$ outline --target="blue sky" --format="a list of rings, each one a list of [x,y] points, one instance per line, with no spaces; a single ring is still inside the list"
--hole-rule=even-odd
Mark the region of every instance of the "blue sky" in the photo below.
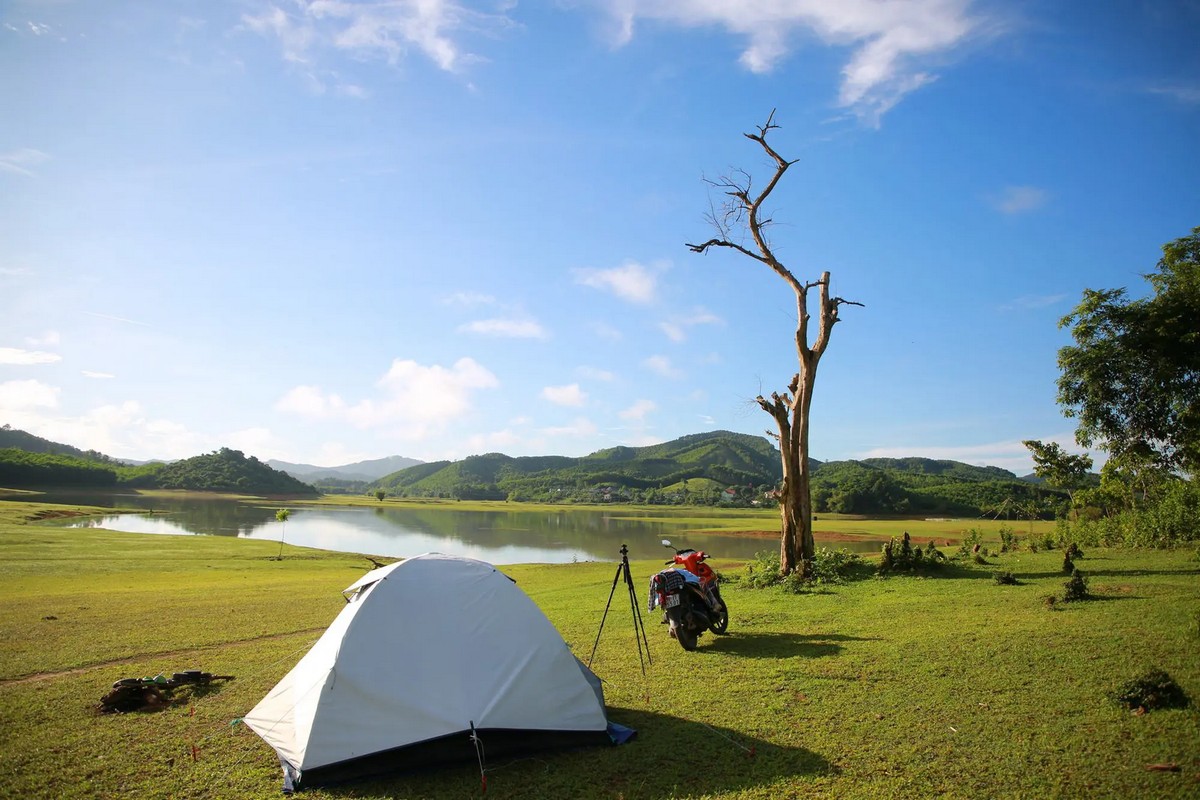
[[[1070,337],[1055,325],[1088,288],[1126,287],[1139,296],[1164,244],[1200,225],[1200,4],[1195,2],[993,3],[958,0],[757,0],[563,0],[542,3],[330,0],[110,2],[4,0],[0,18],[0,423],[121,458],[181,458],[227,446],[261,457],[328,466],[396,454],[430,461],[482,453],[583,455],[607,446],[648,444],[717,428],[760,434],[773,424],[752,398],[784,387],[794,370],[794,296],[775,274],[730,250],[695,256],[684,243],[708,238],[709,179],[742,167],[763,181],[770,165],[743,135],[777,108],[772,142],[793,165],[771,201],[776,254],[804,281],[831,270],[835,294],[865,304],[846,308],[818,374],[811,450],[816,459],[922,455],[1029,471],[1023,438],[1072,442],[1073,425],[1055,405],[1056,352]]]

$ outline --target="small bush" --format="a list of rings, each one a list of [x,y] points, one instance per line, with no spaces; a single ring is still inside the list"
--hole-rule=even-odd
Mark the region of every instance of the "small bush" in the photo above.
[[[1074,602],[1086,600],[1091,597],[1087,587],[1087,580],[1083,573],[1076,568],[1073,572],[1071,578],[1064,585],[1064,593],[1062,598],[1063,602]]]
[[[1125,682],[1109,695],[1118,703],[1130,709],[1186,708],[1191,702],[1183,690],[1164,670],[1153,669],[1139,677]]]
[[[1016,544],[1017,540],[1011,527],[1004,525],[999,530],[999,535],[1001,542],[1000,553],[1012,551],[1016,549]]]
[[[1065,552],[1064,555],[1061,571],[1065,574],[1069,575],[1074,573],[1075,567],[1069,552]]]
[[[956,557],[961,558],[970,558],[973,554],[977,554],[982,541],[982,535],[978,529],[970,528],[960,543]]]
[[[1011,571],[1002,571],[994,574],[995,583],[999,585],[1016,585],[1019,583]]]
[[[939,551],[934,543],[930,542],[924,551],[921,547],[913,547],[909,533],[905,532],[899,543],[894,537],[882,547],[882,555],[877,571],[880,575],[898,571],[909,572],[926,571],[939,568],[947,561],[945,555]]]
[[[1082,559],[1084,555],[1078,544],[1073,541],[1066,546],[1065,551],[1067,556],[1074,560]]]
[[[820,585],[844,584],[862,564],[862,557],[844,548],[835,550],[821,546],[814,554],[812,579],[806,580],[797,571],[785,576],[780,576],[780,558],[778,553],[769,551],[760,552],[747,566],[746,574],[741,583],[750,588],[761,588],[780,587],[791,594],[812,591]]]

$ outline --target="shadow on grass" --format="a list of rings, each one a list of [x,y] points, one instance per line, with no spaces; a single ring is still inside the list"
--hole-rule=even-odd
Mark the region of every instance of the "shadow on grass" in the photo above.
[[[626,799],[735,794],[789,780],[798,782],[837,771],[825,757],[802,747],[777,744],[731,728],[653,711],[609,707],[609,720],[637,729],[637,737],[625,745],[593,747],[569,751],[543,751],[523,757],[486,760],[486,797],[514,798],[622,797]],[[386,777],[322,787],[322,795],[341,798],[394,797],[472,797],[481,795],[481,776],[474,749],[469,749],[461,766],[435,768]]]
[[[717,637],[697,649],[696,653],[707,652],[730,653],[749,658],[786,658],[799,656],[813,658],[837,655],[844,649],[839,642],[852,641],[868,641],[872,639],[833,634],[751,633],[732,633]]]

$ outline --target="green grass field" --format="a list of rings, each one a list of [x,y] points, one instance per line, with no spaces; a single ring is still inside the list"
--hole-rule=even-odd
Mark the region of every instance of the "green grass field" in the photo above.
[[[1148,552],[1088,551],[1080,564],[1097,599],[1050,609],[1043,598],[1062,591],[1061,551],[1005,554],[988,566],[950,567],[939,577],[870,578],[805,596],[726,586],[732,617],[728,637],[704,636],[696,653],[683,653],[652,616],[645,619],[653,664],[643,679],[623,585],[602,634],[593,668],[605,681],[610,718],[640,730],[633,744],[489,764],[487,798],[550,798],[1200,797],[1200,711],[1195,707],[1135,715],[1106,698],[1117,685],[1155,666],[1166,670],[1200,702],[1200,561],[1194,551]],[[339,592],[371,566],[363,556],[284,547],[268,541],[128,534],[42,526],[35,521],[51,506],[5,501],[0,512],[0,797],[278,798],[281,774],[271,749],[237,721],[292,666],[344,605]],[[613,582],[615,564],[505,566],[586,661]],[[237,677],[160,712],[101,716],[94,707],[114,680],[193,668]],[[479,769],[466,767],[305,792],[311,798],[481,797]],[[657,562],[633,563],[639,603]],[[1000,587],[991,578],[996,569],[1012,570],[1021,584]],[[736,578],[741,565],[717,562],[716,566]]]

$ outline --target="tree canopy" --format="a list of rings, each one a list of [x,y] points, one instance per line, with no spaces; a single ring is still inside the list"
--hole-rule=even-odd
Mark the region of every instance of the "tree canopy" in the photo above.
[[[1153,293],[1142,299],[1128,299],[1125,289],[1085,290],[1081,303],[1058,324],[1070,330],[1075,344],[1059,349],[1058,400],[1067,415],[1078,419],[1076,438],[1080,445],[1101,447],[1117,460],[1154,464],[1162,468],[1195,474],[1200,463],[1200,240],[1200,226],[1189,235],[1165,245],[1156,272],[1145,275]]]

